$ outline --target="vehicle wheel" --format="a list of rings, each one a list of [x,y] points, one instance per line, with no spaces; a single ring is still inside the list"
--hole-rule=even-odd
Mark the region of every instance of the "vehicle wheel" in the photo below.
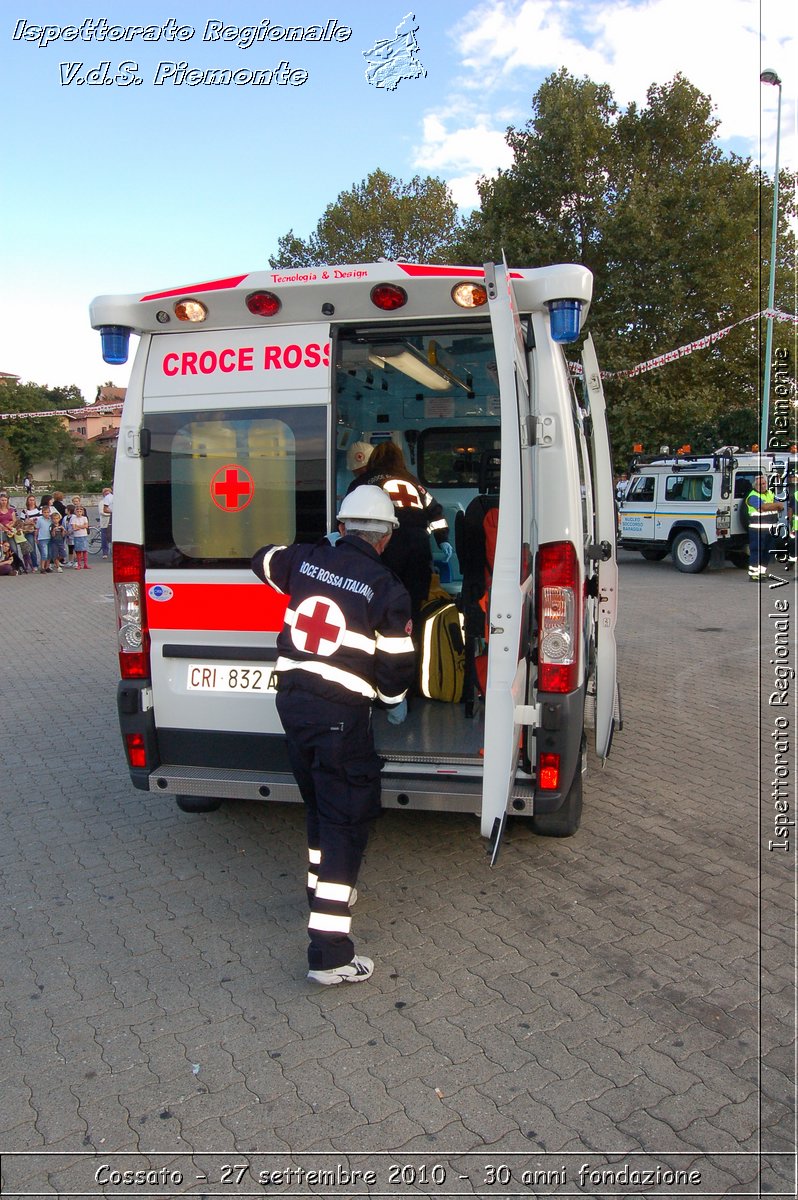
[[[736,568],[745,569],[748,567],[750,559],[748,553],[743,551],[735,551],[727,554],[727,558]]]
[[[709,560],[709,551],[697,533],[687,530],[676,536],[673,542],[671,552],[673,561],[678,570],[687,573],[698,573],[704,570]]]
[[[560,809],[556,812],[534,816],[532,820],[532,828],[534,833],[540,836],[563,838],[573,836],[578,830],[581,818],[583,799],[581,763],[568,794]]]
[[[213,812],[219,809],[222,803],[221,799],[197,796],[185,796],[177,795],[176,800],[178,808],[183,812],[196,814]]]
[[[667,556],[668,552],[667,546],[662,548],[647,548],[640,551],[642,557],[648,561],[661,561]]]

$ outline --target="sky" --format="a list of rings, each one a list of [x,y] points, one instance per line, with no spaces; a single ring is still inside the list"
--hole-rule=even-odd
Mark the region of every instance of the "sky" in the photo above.
[[[750,158],[772,177],[775,164],[778,88],[759,83],[761,69],[774,68],[782,80],[780,166],[797,170],[798,9],[793,0],[421,0],[331,0],[326,4],[278,0],[268,6],[245,0],[124,3],[109,0],[101,10],[68,1],[3,5],[0,32],[4,125],[0,278],[0,370],[50,387],[76,384],[89,402],[102,382],[127,385],[130,365],[117,369],[102,362],[99,335],[89,327],[88,304],[96,294],[150,292],[263,269],[288,230],[306,239],[330,202],[379,167],[405,181],[419,174],[444,178],[464,214],[477,203],[476,180],[511,164],[504,131],[529,121],[533,95],[544,78],[561,67],[610,85],[619,105],[644,104],[647,89],[681,72],[714,102],[721,148]],[[367,82],[368,52],[379,39],[391,38],[410,12],[424,74],[388,90]],[[190,84],[185,73],[215,69],[282,72],[269,86]],[[327,40],[279,40],[280,26],[323,26]],[[107,24],[129,40],[101,40],[103,14]],[[133,30],[155,25],[158,40],[145,40]]]

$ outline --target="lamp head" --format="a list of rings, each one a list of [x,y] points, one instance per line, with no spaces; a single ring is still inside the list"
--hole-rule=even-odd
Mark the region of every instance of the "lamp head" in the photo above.
[[[760,77],[761,82],[776,86],[781,87],[782,82],[776,71],[772,69],[767,69],[761,72]]]

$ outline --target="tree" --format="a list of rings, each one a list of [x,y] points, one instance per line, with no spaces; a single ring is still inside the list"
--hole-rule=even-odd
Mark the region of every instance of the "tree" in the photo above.
[[[445,261],[450,246],[459,230],[457,207],[446,184],[437,178],[416,176],[407,184],[378,169],[348,191],[341,192],[336,201],[327,207],[314,232],[304,241],[291,230],[279,238],[277,254],[268,259],[272,269],[377,261],[381,259],[438,262]]]
[[[495,178],[480,180],[481,207],[467,222],[455,251],[459,261],[481,261],[505,253],[509,262],[538,265],[567,261],[582,262],[594,272],[594,305],[589,319],[605,369],[622,371],[752,316],[766,306],[763,229],[769,228],[770,213],[760,213],[760,200],[767,197],[769,186],[747,159],[723,155],[715,141],[717,125],[711,100],[679,74],[668,84],[650,86],[645,106],[631,105],[622,113],[607,86],[574,77],[563,69],[546,79],[535,95],[532,118],[524,128],[507,130],[515,162]],[[661,445],[696,444],[695,431],[704,428],[708,439],[724,425],[720,417],[730,409],[738,413],[732,428],[748,430],[756,441],[760,347],[757,324],[741,324],[721,342],[638,377],[609,379],[606,385],[611,431],[620,463],[636,441],[655,451]],[[788,182],[782,191],[779,277],[787,290],[794,275],[794,244],[787,235],[787,222],[795,208]],[[773,343],[787,345],[788,332],[782,326]],[[784,292],[780,306],[790,310],[790,297]]]
[[[34,463],[45,460],[57,460],[69,451],[72,445],[72,439],[60,418],[34,417],[1,422],[0,430],[21,471],[29,471]],[[82,394],[74,385],[50,389],[33,383],[6,382],[0,386],[0,409],[5,413],[40,412],[67,407],[73,408],[83,406]]]

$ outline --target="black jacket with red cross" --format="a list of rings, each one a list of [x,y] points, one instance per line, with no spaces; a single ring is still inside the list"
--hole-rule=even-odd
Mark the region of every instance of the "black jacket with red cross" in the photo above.
[[[326,538],[315,544],[268,545],[255,552],[251,568],[260,579],[289,598],[283,627],[277,638],[278,659],[276,665],[280,690],[295,686],[332,700],[365,705],[377,699],[390,706],[400,703],[414,677],[415,665],[409,595],[403,585],[380,561],[379,555],[367,541],[350,533],[331,545]]]
[[[441,505],[411,472],[399,470],[391,474],[367,472],[353,481],[353,486],[376,485],[383,489],[390,498],[402,532],[421,532],[434,535],[439,546],[449,539],[448,525]],[[354,490],[351,484],[348,491]]]

